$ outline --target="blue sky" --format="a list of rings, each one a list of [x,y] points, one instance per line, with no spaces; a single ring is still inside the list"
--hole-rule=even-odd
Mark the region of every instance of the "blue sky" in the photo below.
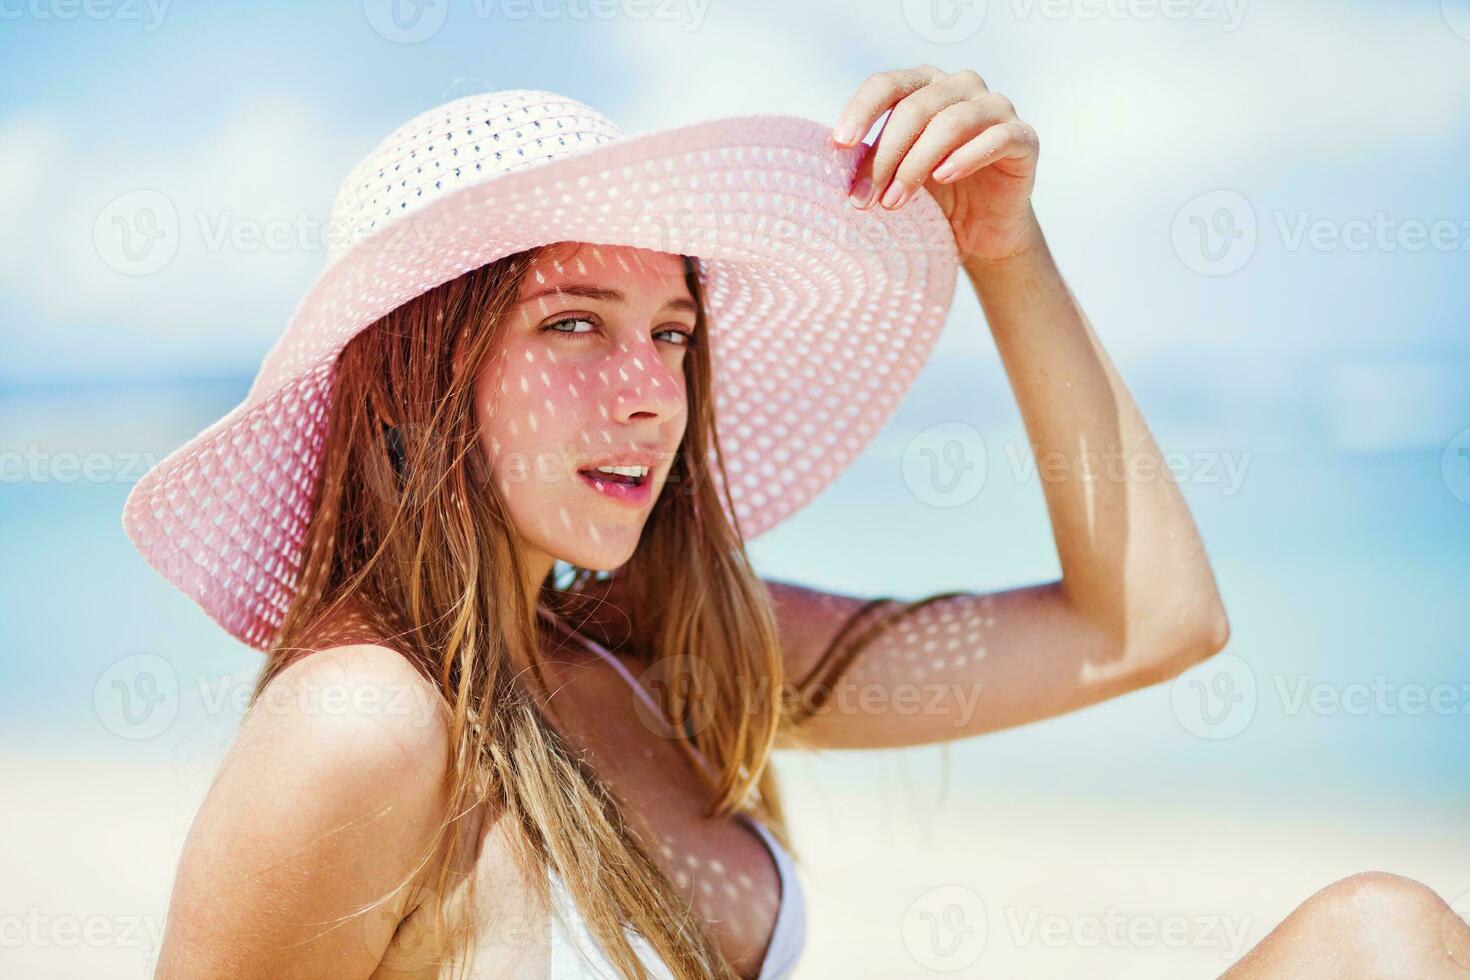
[[[1134,380],[1169,391],[1168,403],[1205,425],[1235,427],[1269,404],[1274,419],[1248,419],[1262,441],[1278,426],[1326,425],[1329,439],[1373,419],[1376,443],[1425,444],[1442,437],[1439,413],[1456,408],[1465,359],[1470,196],[1462,174],[1470,139],[1470,42],[1452,29],[1451,3],[1246,5],[1235,28],[1205,15],[1227,8],[1199,0],[1200,18],[1044,16],[1027,0],[990,2],[981,30],[960,43],[931,43],[911,28],[913,4],[791,5],[748,3],[671,8],[669,16],[506,18],[506,1],[449,4],[440,31],[418,44],[395,44],[374,31],[368,4],[214,6],[166,4],[156,27],[144,5],[111,19],[11,18],[0,36],[0,220],[15,230],[0,246],[0,330],[10,355],[0,365],[0,384],[29,385],[70,377],[122,378],[249,375],[326,259],[319,238],[337,181],[395,125],[448,97],[492,88],[547,87],[588,101],[632,132],[735,112],[789,112],[829,121],[868,71],[923,62],[979,69],[1043,134],[1037,208],[1070,282]],[[92,232],[111,200],[140,188],[164,194],[181,215],[179,254],[152,276],[120,275],[101,258]],[[1170,234],[1180,210],[1216,188],[1229,190],[1253,212],[1259,240],[1239,272],[1204,277],[1180,260]],[[1378,215],[1392,227],[1454,222],[1453,249],[1314,247],[1297,234],[1316,223],[1343,234]],[[962,288],[954,320],[965,353],[989,356],[976,305]],[[241,226],[288,231],[276,247],[209,247],[210,236]],[[1227,389],[1184,394],[1178,368],[1204,356]],[[585,12],[590,4],[538,0],[540,10]],[[1102,9],[1103,0],[1075,0],[1076,11]],[[1393,397],[1411,385],[1424,400]]]
[[[934,11],[974,16],[976,5],[724,3],[669,5],[671,18],[644,17],[630,0],[611,18],[573,15],[588,3],[540,3],[552,16],[510,19],[505,3],[452,3],[432,37],[406,45],[383,36],[379,3],[167,4],[156,23],[146,6],[111,5],[116,16],[62,20],[53,1],[0,6],[0,345],[0,438],[4,445],[164,454],[233,405],[326,257],[308,232],[277,248],[208,247],[210,228],[320,226],[341,177],[390,130],[427,107],[480,89],[547,88],[581,98],[634,132],[731,113],[792,113],[829,122],[868,72],[922,63],[976,70],[1012,99],[1043,139],[1036,207],[1062,269],[1165,449],[1250,461],[1238,489],[1200,481],[1186,487],[1231,610],[1239,656],[1350,678],[1387,670],[1407,681],[1470,683],[1464,576],[1470,510],[1440,471],[1452,441],[1470,425],[1470,3],[1248,3],[1229,25],[1200,0],[1184,21],[1146,15],[1148,4],[990,2],[978,30],[954,43],[935,41]],[[973,294],[962,280],[943,340],[912,395],[862,460],[808,509],[752,548],[770,571],[834,588],[895,594],[1014,585],[1057,574],[1039,488],[1003,479],[1000,448],[1024,443],[1014,403]],[[116,526],[126,485],[0,484],[12,546],[0,670],[28,706],[15,718],[53,718],[83,733],[89,721],[70,684],[135,648],[172,652],[183,663],[255,664],[134,557]],[[1367,793],[1386,778],[1466,799],[1441,773],[1470,761],[1470,719],[1331,719],[1315,730],[1265,716],[1254,732],[1216,750],[1269,784],[1283,738],[1295,738],[1323,774]],[[1039,750],[1060,759],[1102,729],[1142,753],[1139,771],[1170,764],[1185,778],[1200,747],[1182,734],[1157,742],[1162,689],[1138,694],[1147,711],[1117,707],[982,742],[988,764],[1021,772]],[[906,496],[893,474],[904,444],[929,423],[959,417],[985,436],[998,475],[969,507],[935,511]],[[110,266],[96,235],[110,201],[141,190],[163,194],[181,216],[177,256],[152,275],[127,275]],[[1220,259],[1202,237],[1217,219],[1256,229],[1246,252]],[[846,529],[880,509],[889,516],[860,546]],[[72,615],[78,592],[95,605],[96,617]],[[1437,227],[1440,246],[1413,237]]]

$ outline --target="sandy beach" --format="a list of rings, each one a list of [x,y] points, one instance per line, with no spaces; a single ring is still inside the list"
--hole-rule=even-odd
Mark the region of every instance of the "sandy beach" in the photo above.
[[[1463,912],[1470,899],[1470,848],[1464,847],[1464,813],[1418,812],[1409,820],[1394,809],[1314,812],[1305,802],[1284,814],[1254,809],[1208,810],[1149,802],[1126,804],[987,784],[983,796],[960,788],[938,803],[932,785],[895,787],[905,756],[779,757],[809,908],[808,944],[797,977],[898,978],[948,975],[991,978],[1214,978],[1318,887],[1356,871],[1378,869],[1410,875],[1430,885]],[[175,862],[194,812],[213,774],[213,759],[168,766],[60,756],[0,761],[0,777],[12,802],[0,890],[0,975],[32,979],[149,977],[163,925]]]

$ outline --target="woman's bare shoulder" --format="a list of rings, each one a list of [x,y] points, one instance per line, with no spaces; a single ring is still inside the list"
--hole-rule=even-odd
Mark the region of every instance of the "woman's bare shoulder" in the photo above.
[[[160,975],[367,976],[377,964],[408,907],[409,889],[400,889],[428,848],[443,816],[449,733],[431,684],[397,651],[369,643],[321,649],[297,660],[272,678],[243,720],[234,743],[194,820],[180,862],[160,964]],[[348,928],[324,929],[321,924],[353,919]],[[359,917],[353,913],[386,896],[384,903]]]
[[[307,742],[299,748],[307,752],[349,751],[358,762],[376,761],[381,765],[392,765],[396,759],[411,758],[417,772],[436,768],[436,763],[447,761],[448,719],[444,702],[433,683],[420,672],[403,653],[377,642],[352,642],[319,649],[296,660],[272,678],[246,716],[240,737],[262,736],[268,741],[301,737]]]

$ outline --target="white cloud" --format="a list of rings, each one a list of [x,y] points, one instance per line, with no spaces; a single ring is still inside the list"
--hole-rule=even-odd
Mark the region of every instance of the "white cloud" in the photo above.
[[[0,289],[53,334],[57,359],[85,344],[91,354],[102,352],[119,367],[148,362],[208,363],[226,353],[237,363],[241,352],[264,351],[325,259],[320,240],[332,194],[344,168],[334,134],[297,99],[264,96],[224,119],[198,143],[177,152],[140,134],[126,147],[91,146],[56,122],[29,117],[0,121],[0,161],[7,191],[0,199],[0,220],[24,232],[6,237]],[[119,195],[146,189],[178,215],[177,253],[160,269],[148,275],[124,275],[99,248],[93,233],[105,208]],[[232,237],[257,230],[266,238]],[[56,365],[32,365],[46,374]]]
[[[1262,245],[1246,271],[1224,280],[1202,281],[1170,252],[1169,222],[1182,203],[1212,186],[1237,187],[1261,210],[1294,205],[1308,187],[1316,197],[1300,205],[1328,218],[1369,214],[1396,185],[1378,162],[1384,151],[1431,161],[1430,179],[1457,180],[1446,153],[1470,116],[1470,50],[1430,8],[1252,3],[1234,32],[1209,23],[1015,16],[1013,0],[992,0],[982,31],[962,44],[929,44],[905,23],[902,4],[850,6],[835,20],[831,11],[808,5],[711,5],[695,30],[630,17],[611,20],[612,61],[626,73],[630,104],[603,104],[595,87],[566,86],[634,132],[729,114],[781,111],[829,122],[869,71],[928,62],[953,70],[972,66],[1015,101],[1043,138],[1037,205],[1066,272],[1114,355],[1158,349],[1162,332],[1183,345],[1206,343],[1221,329],[1234,330],[1230,342],[1270,346],[1313,326],[1280,313],[1297,293],[1327,289],[1319,313],[1324,323],[1352,313],[1339,287],[1346,268],[1378,268],[1387,281],[1362,287],[1404,294],[1403,318],[1427,321],[1436,289],[1399,290],[1402,275],[1373,255],[1314,261]],[[199,136],[180,129],[193,120],[160,119],[135,127],[127,143],[97,146],[67,113],[0,118],[0,270],[0,299],[46,329],[11,323],[31,361],[43,367],[82,348],[108,367],[149,363],[159,352],[179,365],[254,366],[326,259],[318,240],[335,187],[361,152],[306,95],[258,95]],[[144,187],[163,192],[181,217],[180,250],[163,270],[143,278],[121,275],[102,262],[92,237],[99,213],[117,195]],[[287,248],[208,248],[205,233],[241,228],[241,221],[285,232]],[[962,345],[988,346],[963,280],[957,305]],[[542,83],[497,76],[496,88]],[[583,32],[586,43],[607,43],[609,32]]]
[[[57,122],[39,114],[11,116],[0,129],[0,225],[5,231],[0,237],[0,275],[7,269],[17,278],[36,275],[39,256],[33,246],[34,237],[47,222],[43,205],[50,194],[59,194],[64,189],[56,178],[68,165],[68,150],[64,136]]]
[[[683,31],[673,24],[655,25],[624,17],[611,22],[630,74],[636,78],[634,102],[624,107],[603,108],[628,132],[656,129],[728,115],[755,113],[788,113],[831,122],[865,72],[853,74],[832,34],[851,30],[847,19],[864,15],[861,7],[843,11],[844,24],[833,26],[830,13],[805,4],[768,5],[712,4],[697,30]]]

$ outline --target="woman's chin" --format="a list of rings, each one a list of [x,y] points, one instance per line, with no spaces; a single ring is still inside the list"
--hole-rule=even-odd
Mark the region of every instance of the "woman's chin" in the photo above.
[[[553,552],[563,561],[577,567],[597,572],[614,571],[626,564],[636,549],[638,538],[636,534],[629,536],[627,541],[613,541],[614,536],[620,539],[625,536],[612,530],[603,532],[604,542],[601,547],[589,547],[586,541],[571,543]]]

